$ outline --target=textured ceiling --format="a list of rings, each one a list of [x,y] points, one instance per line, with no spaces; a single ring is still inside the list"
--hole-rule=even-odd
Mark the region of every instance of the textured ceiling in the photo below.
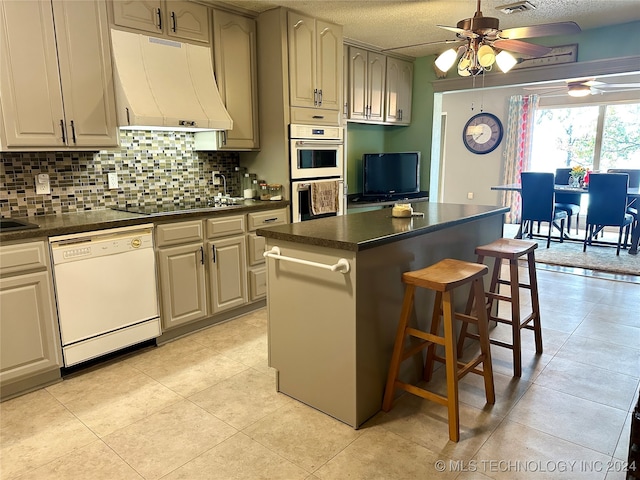
[[[225,2],[253,12],[259,12],[279,6],[285,6],[311,16],[343,25],[344,37],[380,49],[386,49],[406,45],[456,39],[455,34],[437,27],[437,24],[455,27],[458,21],[474,16],[477,4],[476,0],[407,0],[401,1],[363,0],[264,0],[234,0]],[[603,26],[640,20],[640,0],[529,0],[537,9],[529,11],[510,14],[501,13],[496,7],[512,3],[516,0],[482,0],[481,9],[484,16],[499,18],[500,29],[564,21],[575,21],[583,30]],[[442,44],[393,50],[398,53],[418,57],[441,52],[447,48]]]

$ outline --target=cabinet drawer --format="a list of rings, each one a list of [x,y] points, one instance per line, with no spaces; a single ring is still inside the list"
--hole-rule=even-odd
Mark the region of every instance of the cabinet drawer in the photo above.
[[[207,238],[213,238],[235,234],[244,233],[245,231],[245,218],[243,214],[238,216],[211,218],[206,221],[207,225]]]
[[[248,221],[248,231],[254,231],[258,228],[288,223],[287,220],[287,208],[266,211],[264,212],[250,213],[247,215]]]
[[[291,107],[291,123],[298,124],[327,125],[331,125],[340,126],[340,113],[339,111],[314,108],[309,108]]]
[[[47,268],[48,264],[48,249],[45,242],[40,241],[38,242],[31,242],[8,245],[4,245],[0,247],[0,274],[5,275],[23,271],[43,269]]]
[[[266,238],[253,233],[248,234],[248,251],[249,265],[252,266],[262,264],[266,262],[263,256],[265,250]]]
[[[257,269],[249,270],[249,287],[250,301],[258,300],[266,296],[266,281],[267,277],[266,268],[261,268]]]
[[[156,242],[158,247],[201,241],[203,240],[203,222],[198,220],[199,221],[191,221],[176,223],[158,225],[156,229]]]

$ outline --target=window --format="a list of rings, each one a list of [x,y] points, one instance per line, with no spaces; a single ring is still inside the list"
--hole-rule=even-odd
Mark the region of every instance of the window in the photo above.
[[[640,103],[621,103],[617,104],[568,107],[541,108],[536,113],[536,122],[534,126],[531,165],[531,170],[554,172],[556,168],[581,165],[592,171],[605,171],[610,168],[629,168],[640,169]]]

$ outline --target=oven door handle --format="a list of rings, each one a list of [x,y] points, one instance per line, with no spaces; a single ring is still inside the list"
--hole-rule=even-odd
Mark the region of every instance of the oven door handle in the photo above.
[[[307,141],[299,140],[295,143],[296,147],[305,146],[314,146],[321,147],[327,149],[332,149],[343,145],[343,142],[339,142],[317,141]]]

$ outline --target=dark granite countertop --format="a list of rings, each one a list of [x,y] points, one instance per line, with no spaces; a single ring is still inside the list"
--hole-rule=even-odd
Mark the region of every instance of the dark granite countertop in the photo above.
[[[416,216],[409,218],[395,218],[391,216],[392,208],[326,218],[303,222],[258,229],[257,234],[267,238],[352,251],[363,250],[410,237],[424,234],[479,219],[487,216],[502,215],[510,210],[506,207],[422,202],[411,202],[414,213],[421,213],[425,216]]]
[[[147,214],[132,213],[110,209],[28,217],[19,217],[19,219],[38,226],[38,228],[0,232],[0,242],[15,240],[31,239],[98,230],[159,222],[181,220],[195,217],[242,214],[257,211],[283,208],[289,205],[290,201],[270,201],[246,200],[239,204],[223,207],[200,208],[170,212]]]

